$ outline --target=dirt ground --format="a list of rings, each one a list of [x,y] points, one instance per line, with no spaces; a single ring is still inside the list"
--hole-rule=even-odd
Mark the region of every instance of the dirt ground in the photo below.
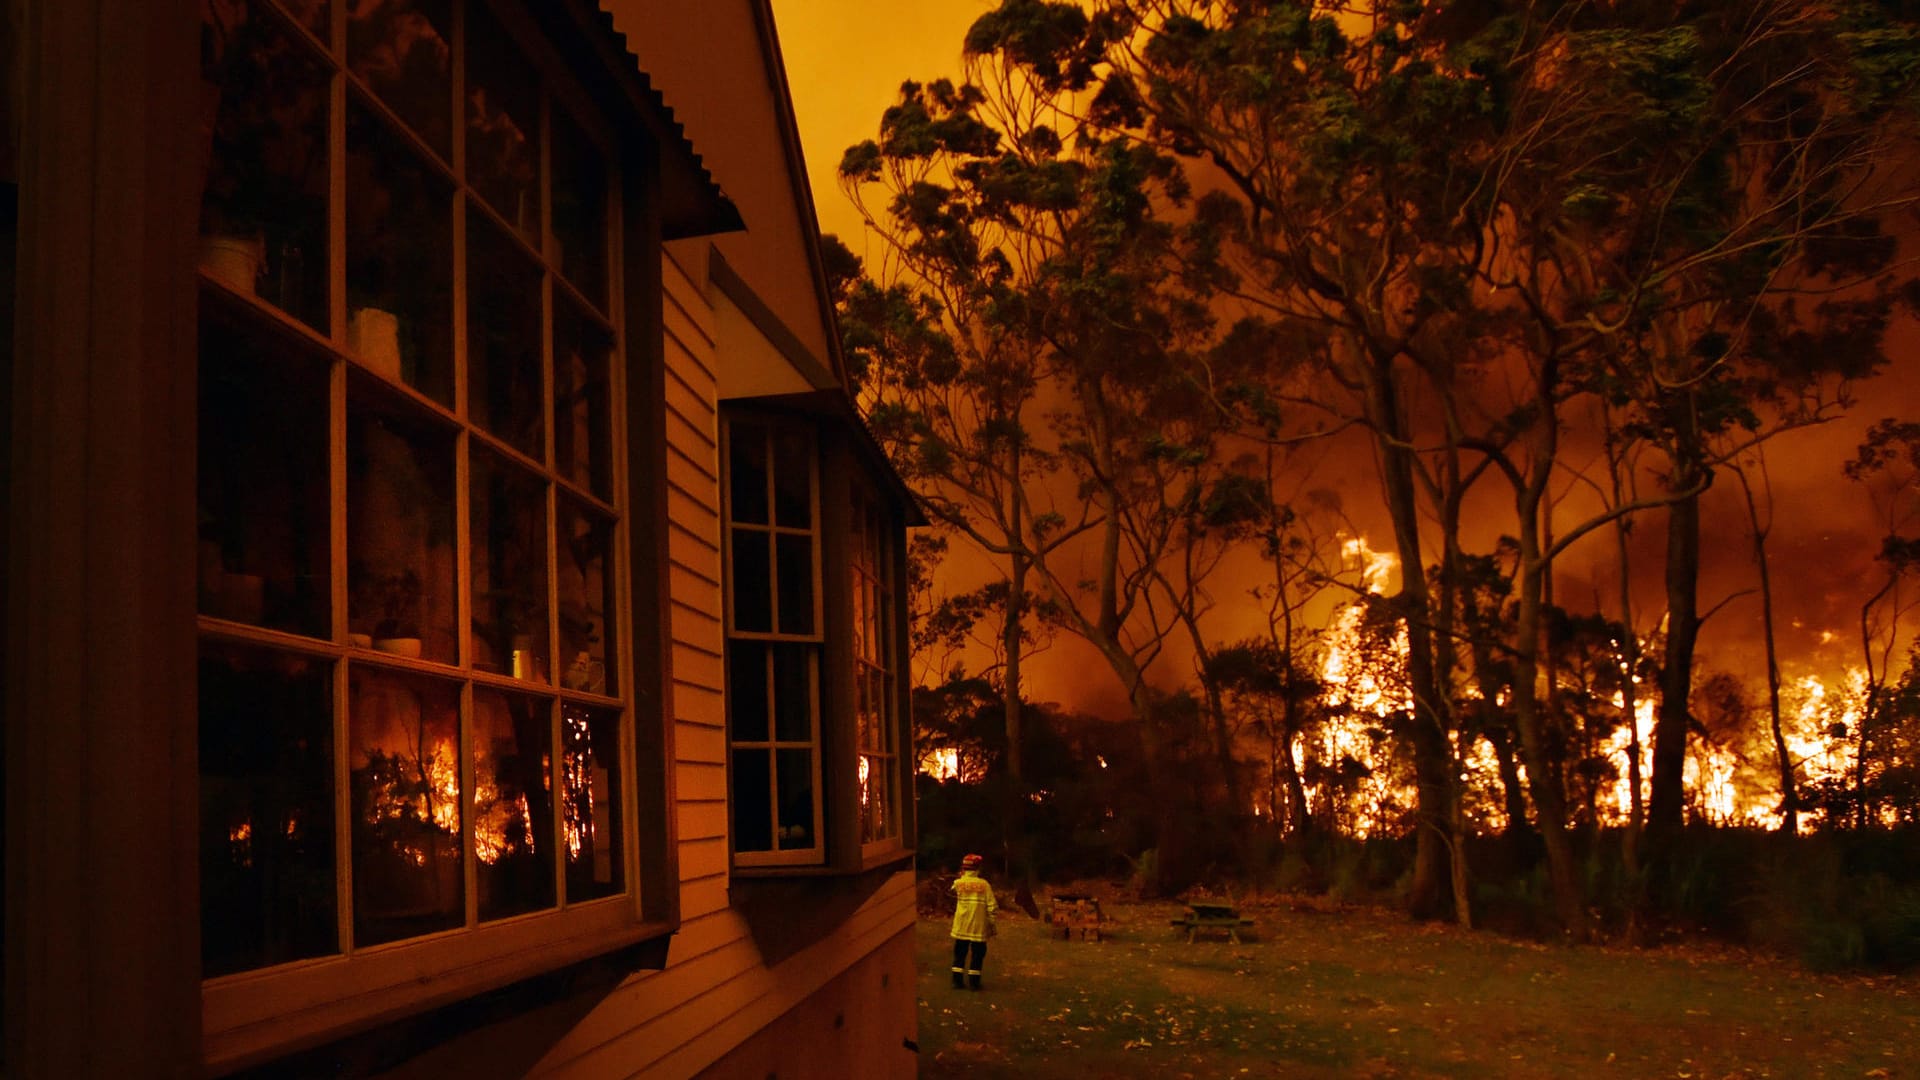
[[[1678,946],[1655,951],[1542,945],[1410,921],[1394,913],[1274,901],[1240,906],[1256,924],[1239,945],[1218,936],[1192,942],[1169,924],[1181,905],[1103,901],[1107,933],[1102,941],[1066,940],[1007,904],[990,947],[982,992],[956,991],[949,984],[951,949],[944,917],[925,915],[918,926],[921,1077],[1050,1078],[1437,1077],[1920,1078],[1920,976],[1840,977],[1809,974],[1783,961],[1727,950]]]

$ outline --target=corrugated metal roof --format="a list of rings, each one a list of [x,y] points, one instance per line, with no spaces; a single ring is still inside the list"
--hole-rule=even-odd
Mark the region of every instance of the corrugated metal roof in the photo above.
[[[560,19],[572,24],[578,38],[597,53],[596,71],[631,105],[636,116],[654,137],[660,156],[660,204],[664,237],[672,239],[736,231],[745,227],[738,210],[716,182],[684,128],[643,69],[625,34],[616,28],[612,16],[594,0],[550,1],[528,5],[536,15],[550,22]],[[588,72],[580,71],[582,78],[591,78]]]

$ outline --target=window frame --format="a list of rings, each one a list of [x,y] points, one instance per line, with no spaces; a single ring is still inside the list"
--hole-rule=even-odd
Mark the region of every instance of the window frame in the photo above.
[[[325,334],[262,298],[242,294],[201,270],[194,275],[199,319],[223,318],[325,358],[329,504],[327,637],[311,637],[198,613],[198,642],[295,653],[330,667],[338,952],[205,978],[201,983],[203,1061],[218,1072],[264,1061],[293,1049],[669,933],[678,923],[677,859],[669,833],[671,738],[669,638],[665,628],[666,530],[664,346],[661,340],[659,154],[636,138],[617,138],[607,114],[559,56],[568,43],[546,36],[554,20],[510,0],[452,0],[449,45],[451,141],[443,158],[415,136],[417,155],[447,171],[450,404],[368,370],[347,341],[345,260],[347,112],[351,104],[396,138],[411,131],[351,69],[346,50],[346,0],[331,0],[328,41],[311,34],[276,0],[253,0],[252,17],[272,20],[326,63],[327,311]],[[348,726],[350,672],[355,666],[431,678],[458,689],[461,782],[460,842],[464,916],[458,928],[365,946],[354,946]],[[618,713],[620,893],[579,901],[565,900],[567,859],[556,851],[554,906],[485,921],[479,919],[475,864],[474,689],[484,687],[538,699],[549,712],[552,816],[558,833],[563,798],[561,715],[569,702]],[[453,433],[454,659],[446,664],[373,651],[348,639],[346,420],[353,397],[347,383],[369,380],[411,412]],[[474,666],[471,465],[478,448],[514,468],[532,468],[544,485],[549,677],[534,683]],[[472,417],[467,385],[468,241],[477,213],[484,226],[523,248],[541,274],[542,462],[534,462]],[[538,249],[489,206],[464,173],[466,10],[480,3],[517,43],[539,88],[541,225]],[[605,628],[618,628],[604,659],[617,694],[570,689],[562,678],[558,621],[559,514],[565,502],[610,519],[604,551]],[[555,450],[555,334],[562,301],[604,326],[608,488],[604,495],[565,474]],[[598,152],[606,172],[604,296],[596,305],[563,277],[553,256],[550,153],[555,114],[563,109]]]
[[[732,553],[730,430],[734,423],[805,428],[811,435],[814,451],[818,580],[816,593],[820,636],[818,700],[820,754],[817,759],[816,796],[820,806],[821,856],[804,863],[762,857],[765,853],[738,850],[733,832],[732,695],[728,700],[727,755],[730,856],[735,878],[857,874],[913,858],[914,817],[906,748],[911,746],[909,690],[906,684],[905,595],[905,514],[878,450],[867,444],[844,397],[832,390],[809,394],[723,400],[721,411],[724,635],[730,643],[737,636],[732,624],[735,564]],[[889,538],[882,554],[887,579],[895,584],[888,600],[890,629],[884,649],[894,676],[886,721],[892,734],[896,830],[890,835],[868,843],[862,836],[859,767],[861,759],[855,666],[851,499],[834,497],[843,484],[858,484],[869,497]]]
[[[862,808],[859,847],[863,860],[904,847],[905,825],[902,804],[912,796],[904,789],[902,717],[901,682],[903,675],[899,627],[902,586],[895,567],[902,531],[886,500],[867,478],[855,472],[848,477],[850,530],[847,562],[855,596],[850,596],[850,622],[868,649],[853,648],[855,710],[854,745],[859,775],[869,769],[868,760],[880,759],[891,780],[885,789],[891,801],[885,814],[890,830],[870,840],[865,834],[867,816]],[[858,711],[862,683],[871,677],[879,681],[879,692],[866,691],[877,712],[872,725],[862,724]],[[872,745],[864,738],[869,730],[881,734],[880,745]],[[866,797],[865,778],[861,777],[861,798]]]
[[[735,740],[733,719],[734,695],[727,694],[725,741],[727,755],[729,846],[736,867],[814,867],[825,864],[829,851],[826,797],[826,663],[829,627],[824,590],[826,542],[822,501],[821,432],[813,425],[779,413],[729,408],[722,413],[720,425],[722,558],[726,685],[733,686],[734,641],[767,643],[767,739]],[[769,753],[771,849],[740,850],[733,823],[734,757],[737,748]],[[811,803],[813,843],[805,848],[780,848],[778,751],[808,748],[812,762]],[[735,531],[743,529],[769,536],[769,630],[740,630],[736,624],[738,559],[734,548]],[[732,460],[735,427],[748,425],[765,429],[768,522],[735,522]],[[805,704],[810,737],[805,742],[779,739],[774,713],[777,684],[773,646],[804,646],[807,660],[809,690]],[[805,534],[811,542],[810,579],[810,632],[781,631],[777,537]],[[777,522],[774,452],[780,433],[803,436],[808,447],[808,524],[804,529]]]

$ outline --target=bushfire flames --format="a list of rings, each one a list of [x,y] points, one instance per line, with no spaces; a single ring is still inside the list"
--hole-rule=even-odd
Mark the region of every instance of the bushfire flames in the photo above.
[[[1364,605],[1350,602],[1333,610],[1318,671],[1323,687],[1324,718],[1295,737],[1292,747],[1314,815],[1358,836],[1400,830],[1417,800],[1412,778],[1394,748],[1388,722],[1395,712],[1412,709],[1412,701],[1404,687],[1408,641],[1403,630],[1387,648],[1368,647]],[[1748,718],[1739,737],[1696,735],[1690,738],[1683,779],[1692,818],[1715,825],[1778,828],[1784,817],[1768,716],[1763,706]],[[1855,770],[1858,746],[1848,733],[1857,731],[1866,688],[1864,672],[1852,668],[1831,679],[1806,673],[1781,685],[1781,730],[1800,790],[1846,781]],[[1633,733],[1618,718],[1625,708],[1623,693],[1612,694],[1612,714],[1594,726],[1612,730],[1591,749],[1602,764],[1591,804],[1598,824],[1614,828],[1630,823],[1633,806],[1629,762],[1637,736],[1643,805],[1652,768],[1656,701],[1652,686],[1636,696]],[[1456,745],[1466,815],[1475,827],[1494,832],[1506,826],[1498,759],[1487,739],[1471,736],[1469,745]],[[1357,536],[1343,540],[1343,559],[1365,593],[1381,595],[1392,586],[1400,561]],[[958,748],[942,747],[923,752],[919,769],[935,780],[983,781],[985,763],[966,759]],[[1256,794],[1255,815],[1269,818],[1285,811]],[[1801,815],[1798,828],[1807,833],[1818,824],[1813,815]],[[1519,780],[1526,781],[1525,764],[1518,764]]]
[[[1358,835],[1398,827],[1399,812],[1414,804],[1415,792],[1405,777],[1396,774],[1383,720],[1395,710],[1411,708],[1411,701],[1391,688],[1400,672],[1364,668],[1358,659],[1362,649],[1361,606],[1353,603],[1340,609],[1327,636],[1321,671],[1330,716],[1315,735],[1298,737],[1293,748],[1298,760],[1319,762],[1353,786],[1345,802],[1351,818],[1340,822]],[[1844,780],[1854,770],[1857,745],[1844,734],[1856,730],[1865,689],[1864,672],[1851,668],[1831,683],[1807,674],[1782,687],[1782,734],[1800,786]],[[1695,735],[1689,742],[1684,778],[1693,817],[1712,824],[1776,828],[1783,822],[1777,767],[1770,744],[1764,752]],[[1630,821],[1633,802],[1629,764],[1635,738],[1623,723],[1598,747],[1611,769],[1594,802],[1601,825],[1622,826]],[[1382,593],[1399,566],[1395,555],[1374,551],[1362,537],[1345,541],[1348,564],[1359,568],[1367,592]],[[1482,739],[1460,750],[1463,786],[1471,793],[1498,790],[1498,766],[1491,747]],[[1651,774],[1656,701],[1649,695],[1637,697],[1634,716],[1643,786]],[[1468,797],[1469,806],[1483,828],[1504,827],[1506,814],[1498,799]],[[1314,806],[1329,806],[1334,798],[1324,782],[1305,786]],[[1393,644],[1394,659],[1404,659],[1408,644],[1403,632]],[[1765,714],[1751,718],[1755,737],[1765,732]],[[1611,705],[1624,710],[1624,695],[1616,692]],[[1802,816],[1800,830],[1812,831],[1814,820]]]

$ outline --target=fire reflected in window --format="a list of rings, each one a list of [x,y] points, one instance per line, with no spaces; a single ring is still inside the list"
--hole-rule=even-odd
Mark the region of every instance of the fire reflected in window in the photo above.
[[[356,666],[350,688],[349,744],[351,774],[354,920],[356,944],[372,944],[462,926],[465,920],[461,833],[462,803],[458,687],[436,680]]]
[[[474,691],[474,847],[479,914],[484,921],[554,906],[556,901],[551,786],[551,702],[477,686]]]
[[[331,665],[323,660],[266,649],[210,643],[203,645],[199,670],[199,737],[203,970],[209,977],[338,951],[335,896],[331,698]]]
[[[562,708],[563,825],[567,859],[566,894],[569,902],[616,894],[624,890],[621,814],[618,799],[620,781],[619,713],[569,705]]]

